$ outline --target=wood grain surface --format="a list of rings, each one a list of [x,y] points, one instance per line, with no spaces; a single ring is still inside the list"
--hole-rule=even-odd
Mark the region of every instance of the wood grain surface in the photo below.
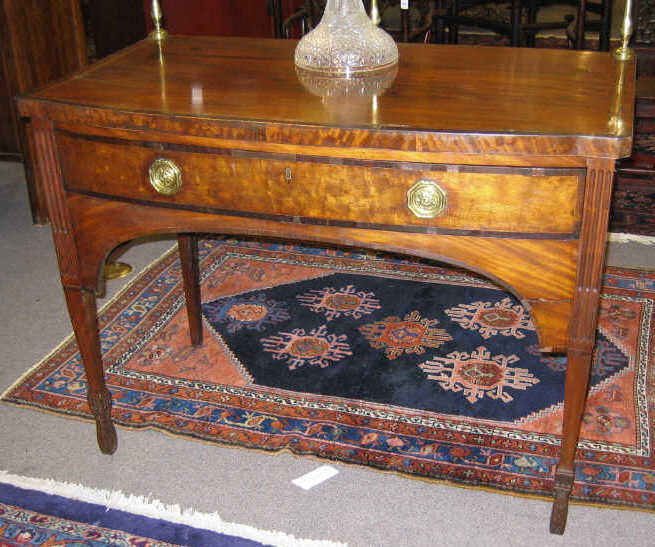
[[[617,157],[630,154],[634,85],[634,64],[622,65],[605,53],[558,50],[401,44],[398,73],[390,88],[375,101],[333,100],[318,95],[302,86],[293,64],[294,41],[211,37],[171,37],[164,42],[161,59],[155,42],[146,40],[98,63],[77,77],[46,88],[33,97],[48,101],[51,112],[64,105],[70,117],[72,107],[102,109],[105,124],[125,127],[128,123],[122,113],[141,114],[142,120],[132,119],[131,123],[187,133],[189,124],[205,134],[218,137],[217,128],[222,126],[225,137],[295,144],[477,153],[494,149],[495,153],[533,153]],[[623,121],[619,131],[609,120],[618,111]],[[37,113],[25,103],[22,112],[28,115]],[[620,94],[616,87],[622,78]]]
[[[107,142],[59,133],[57,140],[66,189],[103,196],[112,196],[164,206],[177,206],[206,211],[241,213],[253,213],[262,217],[293,217],[308,223],[393,227],[397,229],[475,233],[503,232],[509,234],[533,234],[537,237],[559,237],[576,234],[581,213],[583,170],[480,167],[354,160],[348,161],[325,157],[303,157],[252,153],[247,151],[213,148],[168,146],[159,142],[132,143],[123,141]],[[407,207],[407,192],[420,180],[433,181],[446,193],[446,209],[434,218],[418,218]],[[159,194],[150,183],[147,169],[158,158],[172,159],[182,172],[183,184],[179,192],[171,196]]]
[[[306,225],[294,222],[247,218],[174,209],[153,209],[147,206],[80,195],[70,195],[69,206],[76,227],[78,252],[84,257],[80,281],[84,287],[97,288],[102,265],[109,252],[121,242],[153,234],[191,232],[262,236],[285,240],[336,245],[343,247],[379,249],[428,258],[466,268],[485,275],[516,295],[535,316],[541,346],[545,350],[565,350],[575,284],[577,240],[548,240],[487,238],[464,236],[405,233],[347,227]]]

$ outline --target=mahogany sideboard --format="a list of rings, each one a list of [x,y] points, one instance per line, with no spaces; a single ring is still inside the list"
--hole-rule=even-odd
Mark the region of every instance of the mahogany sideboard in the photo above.
[[[400,60],[395,79],[380,83],[373,94],[330,89],[329,82],[307,80],[293,68],[294,41],[173,36],[160,43],[147,38],[69,78],[19,100],[20,113],[31,119],[33,144],[49,212],[65,295],[89,383],[88,403],[96,421],[99,449],[110,455],[118,444],[111,416],[111,396],[105,385],[97,326],[96,293],[104,260],[115,245],[150,233],[178,233],[192,343],[202,344],[196,233],[246,234],[387,250],[452,263],[482,273],[516,295],[535,320],[541,350],[565,352],[568,357],[561,452],[554,478],[551,532],[563,534],[574,475],[574,460],[588,383],[596,323],[615,160],[631,153],[635,63],[614,61],[608,53],[559,50],[399,44]]]

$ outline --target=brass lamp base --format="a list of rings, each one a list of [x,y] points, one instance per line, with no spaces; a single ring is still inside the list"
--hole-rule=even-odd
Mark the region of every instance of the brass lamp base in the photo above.
[[[160,41],[164,39],[168,36],[168,32],[166,30],[162,29],[155,29],[157,30],[153,30],[150,34],[150,37],[157,41]]]
[[[103,274],[104,279],[107,280],[121,279],[127,276],[132,272],[132,268],[129,264],[122,262],[109,262],[104,265]]]
[[[621,46],[612,52],[612,57],[617,60],[626,61],[630,60],[634,58],[634,52],[633,48]]]

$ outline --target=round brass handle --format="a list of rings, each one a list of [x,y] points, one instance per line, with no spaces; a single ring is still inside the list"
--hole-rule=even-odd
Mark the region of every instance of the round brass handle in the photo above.
[[[430,180],[419,180],[407,191],[407,199],[408,207],[414,215],[420,218],[433,218],[439,215],[445,210],[447,203],[447,198],[445,190],[434,181]]]
[[[149,170],[149,176],[150,182],[153,187],[158,193],[169,196],[177,193],[180,189],[182,185],[182,172],[179,166],[171,160],[163,158],[157,158],[151,164]]]

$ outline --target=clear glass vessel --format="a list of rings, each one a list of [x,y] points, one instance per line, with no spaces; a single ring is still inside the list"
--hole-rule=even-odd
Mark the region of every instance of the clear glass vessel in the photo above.
[[[296,67],[297,76],[304,88],[314,95],[322,97],[370,97],[383,95],[393,83],[398,71],[397,63],[389,67],[373,71],[354,73],[347,77],[335,77],[330,73],[307,70]]]
[[[299,68],[343,76],[389,68],[398,62],[398,49],[392,37],[372,22],[365,11],[362,0],[327,0],[324,14],[318,26],[302,38],[295,50],[295,63]]]

